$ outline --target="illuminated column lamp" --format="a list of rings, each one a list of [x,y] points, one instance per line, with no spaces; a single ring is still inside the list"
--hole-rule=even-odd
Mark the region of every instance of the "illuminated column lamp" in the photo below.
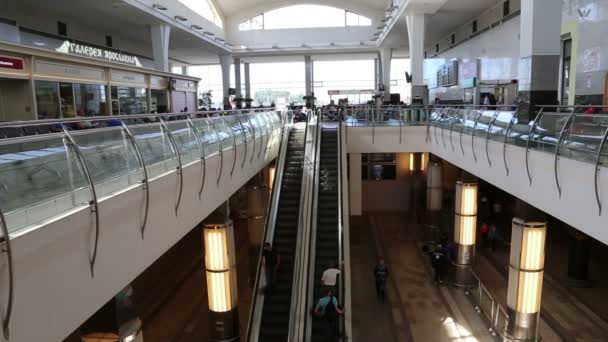
[[[416,154],[414,153],[409,153],[409,170],[410,174],[414,174],[416,171],[416,164],[415,160],[416,158]]]
[[[460,181],[456,182],[455,207],[455,217],[454,240],[457,247],[457,255],[453,262],[454,268],[454,284],[460,286],[467,286],[472,285],[474,280],[471,271],[472,265],[475,255],[476,231],[477,221],[477,209],[478,185],[475,183],[468,183]]]
[[[426,170],[428,158],[428,153],[420,153],[420,170],[421,172],[425,172]]]
[[[276,173],[276,167],[277,166],[273,165],[269,167],[269,177],[268,181],[269,181],[268,187],[271,193],[272,192],[274,181]]]
[[[205,259],[208,297],[208,302],[210,311],[211,325],[211,341],[238,341],[239,333],[239,325],[237,305],[238,300],[237,293],[235,248],[232,221],[225,224],[204,224]]]
[[[429,164],[429,169],[427,175],[427,186],[426,207],[428,211],[438,211],[442,209],[442,193],[443,189],[442,184],[442,167],[441,163],[435,162]]]
[[[546,222],[526,222],[518,218],[514,218],[512,224],[512,230],[509,275],[507,301],[509,320],[506,335],[514,341],[538,341],[539,316],[540,312],[544,267],[546,227]]]

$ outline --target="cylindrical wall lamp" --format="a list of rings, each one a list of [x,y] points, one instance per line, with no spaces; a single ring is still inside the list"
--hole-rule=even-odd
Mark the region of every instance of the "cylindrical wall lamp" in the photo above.
[[[409,169],[410,173],[414,173],[416,171],[415,164],[415,153],[409,153]]]
[[[205,259],[208,299],[209,308],[211,312],[211,321],[212,341],[235,341],[239,334],[239,326],[237,305],[238,301],[236,277],[236,265],[234,239],[232,223],[230,220],[227,224],[204,224]]]
[[[455,267],[454,281],[455,285],[466,286],[473,284],[473,279],[471,269],[475,254],[477,215],[477,209],[478,185],[475,183],[466,183],[459,180],[456,184],[455,205],[455,217],[454,240],[457,247],[457,254],[453,263]]]
[[[540,311],[544,268],[546,228],[546,222],[526,222],[518,218],[513,218],[512,229],[509,276],[507,300],[509,319],[506,335],[514,341],[538,341],[539,315]]]
[[[429,166],[429,170],[427,174],[427,189],[426,204],[427,210],[432,211],[438,211],[442,209],[442,194],[443,190],[442,181],[442,167],[441,163],[437,162],[432,162]]]
[[[276,167],[277,166],[273,165],[269,167],[268,189],[272,192],[276,173]]]
[[[427,164],[428,158],[428,153],[424,153],[424,152],[420,154],[420,160],[421,158],[420,165],[420,171],[424,172],[425,171],[426,171]]]

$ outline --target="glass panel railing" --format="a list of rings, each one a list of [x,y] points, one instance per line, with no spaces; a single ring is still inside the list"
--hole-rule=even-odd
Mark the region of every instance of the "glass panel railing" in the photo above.
[[[561,132],[570,114],[568,113],[548,112],[544,112],[538,119],[530,140],[530,147],[540,150],[550,152],[555,152],[557,147]]]
[[[489,137],[494,140],[501,142],[504,142],[505,135],[506,135],[512,120],[514,112],[510,111],[504,111],[500,110],[495,113],[495,118],[491,128]]]
[[[211,124],[211,119],[203,118],[193,119],[192,122],[194,126],[198,130],[202,140],[202,144],[205,152],[205,157],[208,157],[214,155],[218,152],[217,136],[215,133]]]
[[[222,151],[225,151],[233,148],[233,142],[232,131],[230,127],[225,122],[224,117],[214,116],[216,117],[211,117],[211,124],[215,126],[216,132],[219,138]]]
[[[6,216],[9,231],[13,232],[25,227],[76,208],[88,205],[91,196],[87,180],[74,152],[64,143],[63,135],[55,134],[46,136],[2,141],[0,145],[0,201],[2,209]]]
[[[252,122],[250,122],[250,119],[247,114],[244,113],[237,116],[240,121],[244,134],[245,138],[248,143],[251,143],[254,137],[253,133],[254,127]]]
[[[133,185],[140,184],[143,178],[143,171],[137,157],[136,151],[121,127],[114,127],[105,129],[70,133],[79,147],[86,162],[94,184],[95,184],[97,196],[101,198],[122,190]]]
[[[185,166],[196,161],[200,161],[201,152],[199,148],[199,144],[196,139],[196,136],[186,121],[172,121],[166,123],[167,128],[169,129],[175,140],[176,145],[177,145],[183,166]]]
[[[594,114],[575,114],[569,127],[564,136],[561,149],[560,154],[571,158],[595,163],[598,157],[599,149],[603,138],[608,128],[608,116],[602,116]],[[600,156],[600,163],[607,161],[605,151]]]
[[[238,117],[235,115],[229,115],[223,117],[225,121],[226,126],[231,130],[232,130],[233,138],[233,146],[236,142],[236,145],[240,145],[243,141],[243,130],[239,121]]]
[[[135,125],[129,127],[141,152],[145,164],[148,169],[149,178],[152,179],[166,173],[177,169],[178,165],[176,151],[174,151],[168,136],[159,123],[144,125]]]

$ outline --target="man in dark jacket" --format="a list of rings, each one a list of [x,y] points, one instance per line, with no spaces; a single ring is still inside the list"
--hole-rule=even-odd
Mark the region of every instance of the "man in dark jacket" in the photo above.
[[[376,287],[377,295],[381,303],[384,303],[386,290],[387,280],[389,275],[389,271],[383,259],[380,259],[378,264],[375,267],[374,271]]]

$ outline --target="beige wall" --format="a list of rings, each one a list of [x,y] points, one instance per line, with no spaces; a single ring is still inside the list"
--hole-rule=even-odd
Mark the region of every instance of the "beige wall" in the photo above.
[[[0,81],[0,121],[22,120],[35,119],[33,104],[32,93],[30,86],[29,80],[11,80],[5,79]]]
[[[398,211],[405,211],[409,210],[411,193],[411,178],[409,172],[409,157],[410,153],[397,153],[396,160],[397,164],[396,169],[396,180],[390,180],[380,181],[368,180],[362,182],[362,207],[363,211],[387,211],[391,212]]]

